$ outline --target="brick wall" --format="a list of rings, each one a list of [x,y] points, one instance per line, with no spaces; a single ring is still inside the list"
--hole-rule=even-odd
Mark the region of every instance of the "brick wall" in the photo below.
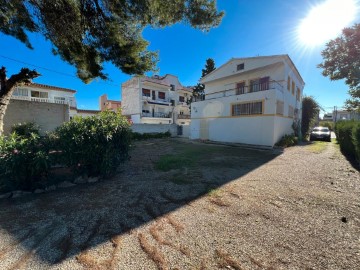
[[[30,122],[35,122],[40,126],[41,130],[41,134],[43,134],[47,131],[51,131],[62,124],[64,122],[69,121],[69,109],[68,105],[37,102],[26,101],[18,100],[11,100],[6,112],[4,122],[4,133],[8,134],[11,130],[12,125],[19,123]]]

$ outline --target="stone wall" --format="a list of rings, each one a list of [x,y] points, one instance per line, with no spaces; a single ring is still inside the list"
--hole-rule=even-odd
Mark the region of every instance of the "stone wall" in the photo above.
[[[41,135],[48,131],[52,131],[53,130],[64,122],[69,121],[69,106],[64,104],[57,104],[41,102],[26,101],[20,100],[11,100],[6,112],[4,122],[4,133],[9,134],[13,125],[18,123],[31,122],[35,122],[40,126],[41,130]]]

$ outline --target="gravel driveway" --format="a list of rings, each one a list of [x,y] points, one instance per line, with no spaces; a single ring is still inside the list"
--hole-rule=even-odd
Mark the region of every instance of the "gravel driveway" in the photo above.
[[[0,269],[170,269],[360,269],[360,175],[341,154],[336,143],[330,143],[321,151],[314,151],[311,145],[298,146],[279,151],[260,151],[231,147],[202,144],[179,139],[161,139],[136,143],[130,160],[114,178],[91,184],[60,190],[50,193],[0,201]],[[159,163],[165,156],[177,165],[177,169],[159,169]]]

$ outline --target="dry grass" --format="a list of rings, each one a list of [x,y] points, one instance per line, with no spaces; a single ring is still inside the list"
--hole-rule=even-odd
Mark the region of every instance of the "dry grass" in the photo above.
[[[216,252],[216,255],[219,268],[220,267],[227,267],[229,266],[235,269],[236,270],[241,270],[245,269],[240,265],[241,264],[234,259],[226,252],[222,250],[218,250],[218,249],[214,252]]]
[[[143,250],[148,256],[157,266],[159,270],[167,270],[169,269],[167,264],[162,253],[154,246],[151,246],[149,242],[147,240],[145,236],[141,233],[138,234],[138,239],[141,247]]]
[[[174,218],[169,215],[167,215],[166,218],[169,224],[173,226],[177,233],[178,231],[178,233],[184,230],[184,226],[180,223],[174,219]]]

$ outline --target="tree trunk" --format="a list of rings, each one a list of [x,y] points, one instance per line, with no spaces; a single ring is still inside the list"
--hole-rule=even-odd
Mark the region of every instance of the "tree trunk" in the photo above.
[[[4,119],[7,107],[10,102],[11,97],[14,90],[18,86],[31,83],[31,80],[41,75],[34,70],[30,70],[26,68],[22,68],[20,72],[17,74],[12,75],[8,80],[6,77],[6,70],[3,66],[0,70],[0,135],[2,135],[3,131]]]
[[[6,94],[2,94],[0,97],[0,136],[2,135],[4,130],[3,131],[5,113],[11,98],[13,92],[15,88],[15,84],[11,89],[8,90]]]

